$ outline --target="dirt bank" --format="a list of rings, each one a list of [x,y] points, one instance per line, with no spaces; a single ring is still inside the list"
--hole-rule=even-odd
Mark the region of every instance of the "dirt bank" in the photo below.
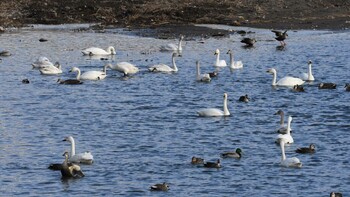
[[[119,27],[154,27],[166,24],[180,24],[209,23],[235,25],[281,29],[344,29],[350,27],[350,1],[338,0],[225,0],[184,0],[180,1],[168,0],[81,0],[74,1],[62,0],[44,0],[40,1],[34,0],[17,0],[13,1],[0,1],[0,26],[8,27],[15,26],[20,26],[28,24],[52,24],[75,23],[90,23],[97,22],[106,25],[111,25]]]

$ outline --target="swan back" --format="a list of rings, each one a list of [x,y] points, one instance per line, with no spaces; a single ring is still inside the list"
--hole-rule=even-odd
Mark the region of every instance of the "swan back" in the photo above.
[[[208,82],[212,81],[211,80],[211,78],[209,74],[200,74],[200,66],[199,61],[196,61],[196,69],[197,73],[196,78],[197,81]]]
[[[225,60],[220,60],[220,50],[218,49],[217,48],[214,54],[215,56],[216,54],[216,61],[214,65],[214,66],[219,67],[226,67],[227,65]]]
[[[243,68],[243,64],[242,61],[234,61],[233,55],[233,51],[232,50],[228,50],[227,54],[231,55],[230,56],[230,68],[234,69],[238,69]]]
[[[277,73],[276,69],[272,68],[271,68],[267,70],[267,72],[273,75],[272,85],[275,86],[284,86],[293,87],[295,85],[302,85],[305,81],[301,80],[303,79],[287,76],[281,79],[277,82],[276,83],[277,77]]]
[[[227,106],[227,100],[228,96],[227,93],[224,93],[224,94],[223,111],[219,109],[215,108],[209,108],[201,110],[197,112],[199,116],[207,117],[224,116],[229,116],[230,114],[230,113]]]

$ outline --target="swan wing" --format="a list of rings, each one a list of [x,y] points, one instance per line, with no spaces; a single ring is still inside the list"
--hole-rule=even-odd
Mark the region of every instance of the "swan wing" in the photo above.
[[[92,47],[82,50],[82,53],[85,55],[109,55],[109,53],[103,49],[95,47]]]
[[[47,64],[49,65],[44,65],[43,67],[39,68],[40,73],[46,75],[50,75],[61,74],[62,72],[63,71],[52,64]]]
[[[155,65],[149,68],[148,70],[152,72],[170,72],[174,71],[170,66],[163,64],[157,64],[159,65]]]
[[[301,161],[297,158],[295,157],[291,157],[293,158],[287,158],[281,162],[281,165],[287,167],[301,167],[302,165]]]
[[[106,74],[102,71],[86,71],[88,72],[84,72],[80,77],[81,80],[101,80],[105,78],[106,76]]]
[[[93,163],[93,154],[92,156],[91,152],[86,152],[82,153],[76,154],[69,158],[69,161],[73,163],[82,163],[89,164]]]
[[[170,43],[171,44],[164,45],[160,47],[160,50],[163,51],[174,51],[178,50],[178,46],[176,44]]]
[[[209,74],[203,74],[199,75],[200,76],[196,79],[199,81],[206,82],[210,82],[211,80],[211,78]]]
[[[224,112],[222,110],[215,108],[208,108],[206,109],[205,109],[198,111],[197,112],[199,116],[207,117],[220,116],[224,116]]]
[[[216,61],[214,65],[217,67],[226,67],[227,65],[226,61],[224,60],[220,60],[217,64]]]
[[[286,77],[285,77],[279,80],[277,83],[278,86],[288,86],[301,85],[306,82],[302,80],[303,79],[288,76]]]
[[[287,144],[294,143],[294,141],[291,135],[285,134],[278,134],[276,138],[276,142],[275,140],[276,143],[280,143],[281,140],[285,140],[283,141]]]
[[[308,74],[306,73],[302,73],[300,76],[301,79],[305,81],[308,80]]]
[[[237,69],[243,68],[243,62],[241,61],[237,61],[233,63],[234,64],[230,66],[232,67],[230,68]]]

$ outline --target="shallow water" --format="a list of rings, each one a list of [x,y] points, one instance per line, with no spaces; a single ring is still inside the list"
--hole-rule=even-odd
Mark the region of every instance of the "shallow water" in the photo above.
[[[279,44],[269,30],[246,28],[256,33],[248,35],[257,38],[258,42],[254,48],[244,49],[239,41],[242,37],[238,33],[222,39],[210,38],[203,45],[195,40],[185,42],[183,55],[176,60],[179,70],[177,74],[154,74],[146,71],[149,66],[158,63],[171,64],[171,54],[157,51],[160,45],[177,40],[162,40],[133,36],[119,30],[112,33],[75,32],[68,28],[47,28],[39,28],[20,30],[0,35],[0,50],[8,50],[14,55],[1,58],[0,69],[1,84],[0,89],[0,151],[1,195],[8,196],[20,195],[31,196],[95,196],[110,195],[141,196],[193,196],[329,196],[330,191],[340,191],[346,196],[350,194],[349,164],[350,94],[344,90],[344,84],[349,82],[349,57],[350,31],[290,31],[285,50],[276,49]],[[70,134],[75,137],[78,152],[91,150],[95,159],[94,165],[81,165],[86,177],[62,182],[60,172],[47,170],[48,164],[63,162],[62,152],[70,149],[69,144],[61,141]],[[73,66],[77,66],[83,71],[101,69],[106,62],[116,63],[120,61],[130,61],[140,68],[141,72],[132,77],[124,78],[121,74],[111,70],[107,71],[108,76],[105,80],[95,82],[87,81],[80,86],[59,85],[55,82],[59,78],[68,79],[76,76],[68,70]],[[287,114],[293,116],[292,129],[295,143],[286,147],[287,157],[297,156],[303,163],[302,169],[292,169],[280,167],[281,150],[274,143],[279,117],[273,114],[280,108]],[[307,62],[310,58],[313,62],[313,71],[316,81],[305,85],[306,93],[296,93],[287,88],[271,88],[272,77],[264,71],[271,67],[277,68],[279,78],[286,75],[296,76],[307,71]],[[200,59],[202,72],[214,71],[215,48],[220,48],[222,58],[228,61],[227,49],[234,49],[235,59],[244,61],[244,68],[230,72],[229,68],[221,69],[219,76],[208,83],[195,82],[195,61]],[[222,169],[207,169],[189,164],[192,156],[199,156],[214,162],[221,152],[233,150],[239,147],[243,150],[243,159],[222,159]],[[46,56],[53,62],[58,61],[62,64],[64,72],[61,76],[42,76],[38,70],[32,70],[31,64],[40,56]],[[231,116],[224,118],[201,118],[196,115],[197,110],[207,107],[221,107],[223,92],[228,92]],[[95,46],[105,48],[111,45],[117,49],[117,55],[106,61],[83,56],[80,51],[86,47]],[[298,147],[307,146],[311,143],[316,143],[317,153],[312,155],[298,155],[293,151]],[[149,185],[166,181],[171,186],[167,194],[149,191]],[[318,90],[317,85],[321,82],[333,82],[339,85],[336,90]],[[252,99],[249,103],[239,103],[237,98],[247,93]],[[29,78],[30,84],[21,84],[23,78]],[[213,26],[217,28],[235,28],[223,26]],[[43,37],[49,42],[38,42]]]

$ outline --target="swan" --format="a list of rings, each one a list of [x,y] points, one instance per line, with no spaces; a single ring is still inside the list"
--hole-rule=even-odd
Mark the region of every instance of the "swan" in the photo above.
[[[308,82],[313,81],[315,80],[315,79],[312,73],[312,62],[310,59],[308,62],[308,73],[302,73],[301,77],[300,78],[305,81],[310,81]]]
[[[156,184],[151,186],[150,189],[154,191],[168,191],[169,189],[169,185],[164,182],[165,183],[160,184]]]
[[[239,148],[238,148],[233,152],[226,152],[221,154],[221,157],[226,158],[234,158],[238,159],[242,157],[242,150]]]
[[[70,156],[69,161],[73,163],[77,163],[92,164],[93,162],[93,155],[88,151],[83,153],[75,154],[75,142],[73,137],[72,136],[68,136],[62,141],[69,141],[71,144],[71,158]]]
[[[60,64],[58,63],[60,62],[56,62],[55,65],[49,64],[51,65],[46,65],[40,68],[39,69],[40,73],[44,75],[53,75],[60,74],[62,73],[62,69]]]
[[[106,50],[100,48],[94,47],[92,47],[82,50],[82,53],[85,55],[91,55],[89,56],[98,55],[115,55],[116,53],[116,52],[113,46],[109,46]]]
[[[32,63],[32,67],[35,68],[42,68],[47,66],[51,66],[52,65],[53,67],[53,63],[51,62],[50,61],[47,57],[39,57],[36,61]]]
[[[106,78],[106,70],[108,66],[109,65],[105,65],[103,69],[103,71],[90,71],[84,72],[82,75],[80,69],[76,67],[74,67],[69,71],[72,72],[77,72],[77,76],[76,79],[79,80],[101,80],[105,78]]]
[[[219,160],[218,158],[217,162],[208,162],[204,163],[204,167],[211,168],[221,168],[220,158]]]
[[[284,140],[284,142],[288,144],[293,143],[294,143],[293,137],[292,137],[290,133],[291,129],[291,127],[292,117],[290,116],[289,115],[288,120],[287,129],[286,134],[278,134],[276,138],[276,143],[278,143],[282,140]]]
[[[197,157],[193,156],[191,160],[191,164],[203,164],[204,163],[204,159]]]
[[[125,75],[123,76],[128,76],[130,74],[134,74],[138,72],[139,70],[136,66],[128,62],[120,62],[115,65],[109,64],[108,63],[108,67],[109,67],[114,70],[118,70],[117,71],[122,73]]]
[[[233,69],[238,69],[243,68],[243,65],[242,61],[234,61],[233,54],[234,53],[230,50],[228,50],[227,54],[231,55],[230,56],[230,68]]]
[[[172,67],[169,66],[164,64],[158,64],[150,67],[147,69],[151,72],[167,72],[165,73],[173,72],[177,72],[178,70],[178,69],[175,62],[175,57],[180,57],[182,56],[177,53],[172,53]]]
[[[225,60],[220,60],[220,50],[218,49],[217,48],[214,54],[215,56],[216,54],[216,60],[214,66],[217,67],[226,67],[227,65]]]
[[[196,80],[199,81],[206,82],[210,82],[211,80],[211,78],[209,74],[200,74],[200,66],[199,61],[196,61],[196,73],[197,71]]]
[[[197,112],[199,116],[207,117],[224,116],[229,116],[230,114],[230,113],[227,106],[227,97],[228,97],[227,93],[224,93],[224,94],[223,111],[219,109],[215,108],[209,108],[201,110]]]
[[[65,160],[64,161],[60,167],[61,167],[61,174],[63,178],[80,178],[85,176],[81,169],[78,165],[68,162],[68,156],[69,158],[68,152],[66,152],[62,155],[65,156]]]
[[[309,154],[315,153],[316,149],[316,148],[315,144],[310,144],[309,147],[304,147],[296,149],[295,152],[298,153],[304,154],[311,153]]]
[[[185,37],[181,35],[179,39],[179,41],[177,45],[172,43],[170,44],[164,45],[160,47],[160,50],[163,51],[173,51],[178,53],[182,53],[182,42],[184,38]]]
[[[280,142],[281,151],[282,153],[281,166],[286,167],[298,167],[298,168],[302,167],[302,163],[301,162],[298,158],[294,157],[290,158],[286,158],[284,146],[286,141],[282,140]]]
[[[273,78],[272,83],[273,86],[287,86],[302,85],[305,81],[301,80],[303,79],[287,76],[281,79],[277,82],[276,83],[277,73],[276,69],[272,68],[271,68],[266,71],[267,73],[273,74]]]
[[[284,112],[282,110],[278,110],[274,115],[280,115],[280,126],[277,130],[277,133],[284,134],[288,133],[287,132],[287,127],[285,127],[284,122]],[[292,129],[291,130],[292,132]]]

